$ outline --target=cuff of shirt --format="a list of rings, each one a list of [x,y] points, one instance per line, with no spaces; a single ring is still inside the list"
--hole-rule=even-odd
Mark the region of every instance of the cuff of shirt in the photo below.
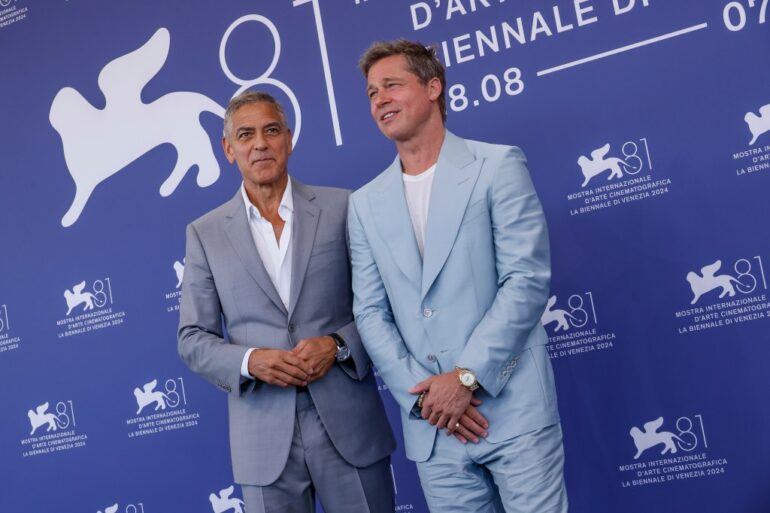
[[[248,369],[248,365],[250,354],[257,348],[250,348],[246,353],[242,361],[241,370],[241,376],[248,379],[254,379],[254,377],[249,374]]]

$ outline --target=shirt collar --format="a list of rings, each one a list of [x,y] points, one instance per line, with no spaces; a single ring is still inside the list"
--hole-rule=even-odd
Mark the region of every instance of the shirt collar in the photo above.
[[[279,206],[279,216],[285,221],[287,221],[293,212],[293,205],[292,182],[291,178],[289,178]],[[246,209],[247,217],[247,221],[253,215],[255,219],[261,219],[262,216],[258,209],[253,205],[249,199],[245,189],[245,185],[242,183],[241,188],[241,192]]]

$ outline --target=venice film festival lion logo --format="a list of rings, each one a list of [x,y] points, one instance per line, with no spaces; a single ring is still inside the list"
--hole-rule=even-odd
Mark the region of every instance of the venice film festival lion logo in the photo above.
[[[719,300],[726,296],[733,297],[736,295],[735,285],[744,285],[741,281],[734,277],[728,274],[715,274],[720,270],[722,263],[720,259],[713,263],[702,267],[700,275],[694,272],[689,272],[686,277],[690,285],[693,294],[692,305],[696,304],[703,295],[716,289],[720,289]]]
[[[137,410],[136,415],[140,415],[143,409],[147,406],[154,404],[154,411],[164,410],[168,407],[174,408],[179,404],[179,400],[169,397],[164,391],[154,390],[158,383],[156,378],[148,383],[144,384],[142,388],[136,387],[133,392],[137,403]]]
[[[174,168],[159,189],[161,196],[166,197],[172,194],[192,167],[198,166],[197,183],[201,188],[211,185],[219,178],[220,172],[209,137],[201,125],[199,117],[202,112],[210,112],[223,119],[225,110],[211,99],[199,93],[183,91],[169,93],[150,103],[141,102],[141,93],[146,84],[160,71],[167,59],[171,37],[167,29],[160,27],[146,43],[134,51],[117,58],[105,65],[98,77],[98,84],[106,100],[103,110],[94,107],[74,88],[64,87],[55,95],[49,114],[49,121],[61,137],[66,165],[76,185],[75,197],[60,223],[67,228],[77,221],[96,187],[135,160],[156,147],[168,143],[174,146],[177,152],[177,161]]]
[[[659,455],[664,455],[668,453],[676,454],[678,450],[677,442],[681,443],[685,450],[692,450],[695,444],[689,444],[684,440],[672,432],[668,431],[657,431],[662,427],[664,420],[662,416],[652,421],[645,423],[642,430],[635,426],[631,428],[629,433],[632,438],[637,451],[634,457],[636,461],[645,451],[659,445],[664,445]]]
[[[119,505],[116,502],[115,504],[106,508],[105,509],[103,513],[117,513]],[[100,510],[96,513],[102,513],[102,511]]]
[[[749,144],[753,145],[760,136],[770,131],[770,103],[759,108],[759,116],[753,112],[749,112],[745,115],[744,120],[748,126],[750,133],[751,131],[752,138]]]
[[[235,513],[244,513],[244,502],[236,497],[231,497],[234,491],[234,485],[219,491],[219,494],[211,493],[209,499],[214,513],[226,513],[230,512]]]
[[[635,174],[642,168],[636,167],[622,159],[617,157],[608,157],[610,150],[610,144],[608,143],[592,151],[589,158],[583,155],[580,156],[577,161],[583,175],[584,180],[580,187],[586,187],[591,179],[609,170],[610,174],[606,177],[608,181],[614,178],[622,178],[624,171],[629,174]]]
[[[41,426],[46,426],[46,432],[56,431],[67,427],[65,422],[63,422],[55,413],[48,412],[49,405],[48,401],[44,404],[37,406],[34,410],[30,409],[27,414],[31,425],[31,430],[30,435],[33,435]]]

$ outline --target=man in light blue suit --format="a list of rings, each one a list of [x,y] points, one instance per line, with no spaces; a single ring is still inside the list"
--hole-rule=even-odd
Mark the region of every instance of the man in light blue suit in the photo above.
[[[395,445],[367,356],[353,321],[346,229],[347,190],[305,185],[287,175],[293,140],[282,107],[268,94],[248,91],[232,99],[225,115],[224,150],[229,161],[237,164],[244,182],[231,200],[191,223],[187,229],[187,247],[181,300],[178,351],[189,367],[227,393],[231,456],[235,481],[242,486],[247,513],[312,513],[317,493],[326,513],[394,513],[394,498],[389,457]]]
[[[546,221],[527,169],[523,153],[517,148],[461,139],[445,129],[444,69],[433,51],[415,43],[402,40],[375,44],[363,55],[360,65],[366,78],[372,116],[383,134],[395,141],[399,155],[383,173],[351,196],[348,219],[353,269],[354,313],[363,343],[401,409],[407,457],[415,461],[431,512],[495,512],[564,513],[568,509],[563,477],[563,449],[552,368],[546,350],[547,336],[539,321],[549,296],[550,260]],[[444,428],[450,436],[436,436]]]

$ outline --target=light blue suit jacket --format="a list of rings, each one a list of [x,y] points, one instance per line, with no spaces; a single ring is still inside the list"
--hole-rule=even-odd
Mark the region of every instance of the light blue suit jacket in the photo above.
[[[354,313],[359,332],[366,349],[401,408],[407,457],[418,462],[430,457],[437,429],[415,414],[415,397],[407,390],[427,377],[461,367],[473,370],[483,388],[475,394],[485,402],[479,409],[490,422],[488,442],[501,442],[529,431],[559,422],[552,368],[546,350],[547,336],[539,320],[549,295],[550,259],[547,228],[542,208],[528,173],[524,154],[517,148],[461,139],[447,131],[439,156],[431,194],[423,260],[420,256],[405,198],[399,158],[379,176],[351,196],[348,219],[353,271]]]

